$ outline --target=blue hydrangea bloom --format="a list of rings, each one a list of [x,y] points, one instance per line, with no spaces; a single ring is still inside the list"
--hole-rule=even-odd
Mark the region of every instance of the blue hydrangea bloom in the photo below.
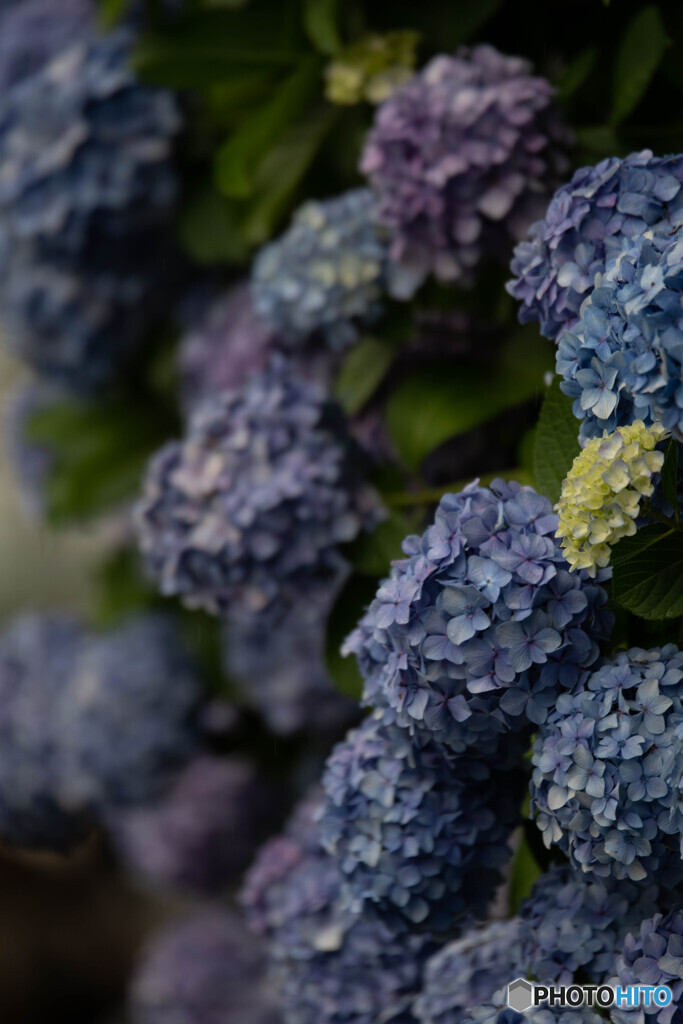
[[[372,528],[383,515],[378,497],[360,476],[352,449],[328,414],[322,388],[299,377],[285,361],[276,358],[264,373],[251,376],[242,392],[225,392],[201,404],[191,418],[185,440],[168,444],[151,460],[136,517],[140,544],[151,573],[164,595],[179,595],[188,606],[247,619],[269,614],[271,621],[301,601],[314,603],[344,566],[340,545],[355,538],[364,528]]]
[[[74,39],[93,32],[95,11],[92,0],[22,0],[9,4],[0,12],[0,93],[4,96],[9,88],[39,72],[49,60],[71,45]]]
[[[641,1010],[631,1010],[615,1007],[610,1015],[615,1024],[642,1024],[644,1020],[659,1024],[681,1024],[683,1017],[683,911],[675,909],[664,915],[658,913],[645,920],[626,937],[615,967],[615,976],[610,979],[610,984],[624,986],[642,984],[657,986],[666,985],[672,990],[672,999],[669,1007]]]
[[[139,806],[125,808],[109,816],[108,821],[116,846],[126,867],[156,882],[210,895],[225,889],[248,864],[258,843],[264,836],[264,826],[275,795],[259,776],[253,763],[241,757],[233,756],[222,758],[205,755],[193,759],[180,774],[169,792],[159,800]]]
[[[331,600],[322,600],[316,607],[295,609],[281,621],[271,627],[265,644],[262,624],[227,621],[225,633],[224,661],[227,675],[239,685],[240,692],[246,703],[258,710],[272,732],[284,736],[304,731],[326,734],[340,735],[345,727],[357,720],[357,704],[338,690],[330,678],[325,659],[327,622]],[[335,585],[328,596],[332,600],[338,589]]]
[[[519,959],[526,976],[532,976],[543,983],[569,984],[584,977],[595,983],[604,983],[611,974],[627,933],[656,908],[659,891],[655,884],[640,888],[627,880],[593,878],[575,870],[567,863],[554,866],[537,880],[529,897],[522,902],[519,911]]]
[[[602,608],[607,596],[599,582],[591,583],[584,572],[570,573],[554,536],[558,524],[549,501],[530,488],[497,480],[488,489],[473,483],[458,494],[447,494],[441,501],[432,524],[421,537],[409,537],[403,546],[407,557],[395,564],[390,578],[384,581],[361,623],[344,648],[357,654],[365,683],[365,702],[386,709],[386,717],[410,728],[424,730],[457,752],[476,747],[480,756],[495,749],[502,734],[511,731],[523,735],[530,725],[540,726],[561,691],[573,687],[598,657],[597,641],[609,631],[611,621]]]
[[[501,870],[511,857],[510,835],[519,821],[518,811],[523,782],[516,771],[497,771],[482,761],[453,756],[432,740],[411,738],[405,729],[383,724],[378,713],[368,718],[335,748],[328,760],[323,782],[327,798],[320,819],[320,834],[324,845],[339,862],[351,908],[369,915],[375,910],[395,930],[422,928],[444,934],[466,915],[483,917],[502,878]]]
[[[679,439],[683,439],[683,314],[681,310],[681,292],[683,288],[683,241],[650,233],[634,240],[629,239],[621,253],[609,263],[597,286],[582,307],[578,323],[560,336],[557,357],[557,371],[563,377],[562,390],[575,399],[573,412],[581,420],[581,436],[590,438],[640,419],[647,425],[659,421]]]
[[[58,705],[73,668],[82,633],[79,625],[69,619],[32,616],[25,616],[12,621],[0,635],[0,839],[17,845],[65,850],[87,834],[88,825],[82,806],[74,806],[65,799],[63,789],[63,756],[56,722]]]
[[[259,941],[249,932],[244,922],[231,911],[206,910],[167,926],[152,937],[134,973],[128,999],[131,1024],[213,1024],[278,1024],[280,1018],[264,982],[264,952]]]
[[[505,921],[495,921],[480,929],[471,931],[447,944],[427,961],[424,969],[421,992],[412,1009],[420,1024],[456,1024],[469,1009],[491,999],[500,987],[501,981],[526,975],[527,965],[521,962],[519,944],[519,922],[516,917]]]
[[[538,321],[545,336],[555,340],[565,328],[572,328],[579,318],[581,306],[594,287],[596,274],[603,272],[610,259],[618,254],[626,243],[650,229],[665,238],[683,222],[683,156],[654,157],[651,151],[644,150],[622,159],[614,157],[576,171],[570,182],[557,190],[544,217],[530,229],[529,239],[517,245],[511,267],[514,278],[507,286],[510,293],[521,302],[520,319],[522,323]]]
[[[346,193],[332,200],[305,203],[296,213],[289,229],[282,237],[266,246],[256,257],[253,268],[252,285],[255,310],[273,330],[292,345],[300,344],[318,332],[330,347],[336,350],[346,347],[358,338],[358,326],[372,323],[381,313],[381,301],[391,284],[386,244],[374,222],[374,199],[371,190],[361,189]]]
[[[563,152],[568,139],[553,102],[553,89],[547,80],[532,75],[531,65],[523,59],[505,56],[489,45],[460,50],[455,56],[438,56],[379,107],[362,156],[361,169],[368,176],[377,196],[378,216],[390,233],[392,258],[416,284],[431,272],[441,280],[471,282],[483,258],[504,254],[539,215],[568,165]]]
[[[159,796],[198,746],[196,715],[203,693],[197,672],[181,643],[174,622],[158,616],[146,616],[130,620],[111,632],[83,638],[57,712],[60,743],[63,748],[63,784],[66,797],[74,803],[102,810],[117,806],[147,801]]]
[[[106,36],[75,34],[66,49],[4,93],[0,109],[0,309],[4,332],[16,352],[49,379],[79,390],[103,384],[137,349],[153,318],[163,311],[171,268],[175,263],[170,233],[178,188],[172,157],[173,141],[180,124],[175,100],[170,93],[139,84],[129,64],[133,33],[125,26]]]
[[[655,877],[678,881],[683,875],[683,818],[680,806],[680,783],[683,767],[681,748],[683,702],[679,693],[683,673],[683,655],[674,644],[647,651],[636,648],[618,654],[569,693],[561,694],[537,737],[533,752],[532,807],[547,846],[557,843],[579,869],[597,875],[640,882]]]
[[[435,947],[428,935],[406,934],[396,938],[380,919],[359,917],[344,907],[341,898],[343,879],[336,859],[325,854],[318,845],[311,799],[286,830],[286,846],[277,841],[269,843],[252,872],[243,896],[252,912],[249,917],[269,935],[271,968],[279,993],[279,1003],[286,1024],[374,1024],[381,1019],[397,1024],[414,1024],[409,1005],[419,989],[422,964]]]

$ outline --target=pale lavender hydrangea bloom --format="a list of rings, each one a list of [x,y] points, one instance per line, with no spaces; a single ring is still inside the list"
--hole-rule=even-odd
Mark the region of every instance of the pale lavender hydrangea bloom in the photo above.
[[[368,176],[376,194],[379,220],[389,231],[391,258],[418,282],[430,273],[445,281],[471,282],[483,258],[504,254],[540,214],[568,164],[563,152],[568,139],[553,102],[553,88],[544,78],[534,76],[527,60],[502,55],[491,46],[480,45],[452,56],[437,56],[414,78],[396,91],[378,110],[362,156],[361,168]]]
[[[263,1024],[277,1024],[280,1017],[264,979],[265,951],[240,918],[232,912],[208,910],[167,926],[152,937],[137,966],[131,984],[128,1002],[132,1024]]]
[[[8,5],[0,14],[0,93],[4,94],[10,88],[40,71],[49,60],[71,45],[80,35],[91,34],[94,26],[95,8],[91,0],[19,0]]]
[[[627,936],[615,967],[615,976],[610,979],[610,984],[623,986],[634,985],[668,986],[672,991],[672,1002],[666,1008],[654,1005],[636,1010],[615,1007],[611,1012],[611,1019],[617,1024],[655,1024],[681,1024],[683,1017],[683,913],[678,907],[665,914],[658,913],[644,921]]]
[[[262,373],[251,376],[242,392],[224,392],[200,405],[191,418],[184,441],[167,443],[150,462],[136,516],[140,545],[150,571],[164,595],[179,595],[187,606],[250,620],[266,615],[272,623],[299,601],[314,603],[345,565],[339,546],[354,539],[364,529],[371,529],[384,515],[377,495],[360,476],[354,451],[326,403],[322,389],[300,377],[279,357]]]
[[[171,789],[161,799],[138,807],[128,808],[110,816],[109,823],[117,847],[126,866],[154,881],[207,894],[213,894],[226,888],[248,864],[258,843],[262,839],[275,793],[259,776],[252,762],[234,755],[223,758],[207,755],[192,760],[180,774]]]

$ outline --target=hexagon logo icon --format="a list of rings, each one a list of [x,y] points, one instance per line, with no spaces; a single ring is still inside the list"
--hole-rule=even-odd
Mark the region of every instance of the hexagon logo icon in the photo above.
[[[532,985],[524,979],[518,978],[508,985],[508,1006],[518,1012],[523,1012],[531,1007],[533,1002],[532,997]]]

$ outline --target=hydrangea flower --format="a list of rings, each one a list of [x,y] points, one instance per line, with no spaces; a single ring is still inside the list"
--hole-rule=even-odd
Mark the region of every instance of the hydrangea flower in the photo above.
[[[627,880],[599,879],[577,872],[566,863],[554,865],[535,882],[531,895],[520,905],[518,933],[518,961],[524,977],[532,976],[542,983],[569,984],[584,977],[595,983],[604,983],[611,974],[627,933],[655,909],[659,893],[656,884],[640,888]]]
[[[563,151],[567,136],[554,108],[552,87],[545,79],[533,76],[531,66],[523,59],[505,56],[485,45],[460,50],[454,57],[438,56],[379,108],[362,157],[361,168],[369,177],[377,196],[379,221],[391,232],[391,258],[418,282],[431,272],[442,280],[468,282],[483,258],[505,252],[512,240],[520,239],[542,208],[567,166]]]
[[[263,639],[263,630],[261,624],[230,621],[226,624],[224,659],[227,675],[237,682],[244,700],[259,711],[271,731],[282,736],[308,730],[321,734],[340,734],[344,727],[350,725],[357,718],[357,705],[336,688],[328,673],[325,657],[327,619],[330,609],[330,601],[324,600],[312,609],[297,608],[269,630],[267,644]],[[338,591],[333,586],[331,596]]]
[[[637,419],[649,424],[659,421],[679,439],[683,439],[683,317],[681,311],[681,292],[683,288],[683,241],[650,234],[626,241],[624,250],[608,264],[604,274],[581,309],[578,324],[561,336],[557,356],[557,370],[564,378],[560,388],[574,399],[574,414],[581,419],[581,436],[591,437]]]
[[[666,239],[683,221],[683,156],[654,157],[650,149],[621,158],[613,157],[576,171],[571,180],[556,191],[543,219],[531,228],[528,239],[517,246],[511,267],[514,278],[508,285],[508,291],[521,302],[520,319],[522,323],[538,321],[545,336],[553,340],[578,321],[582,303],[591,294],[597,274],[604,271],[610,259],[618,254],[628,240],[635,239],[649,229]]]
[[[207,910],[179,922],[172,923],[153,936],[135,971],[128,999],[131,1024],[222,1024],[276,1024],[281,1019],[263,982],[264,959],[261,945],[238,916],[231,912]]]
[[[300,601],[313,603],[345,565],[338,546],[355,538],[364,528],[372,528],[383,514],[374,491],[360,478],[350,446],[328,414],[321,388],[298,377],[285,362],[277,358],[263,374],[252,375],[242,392],[225,392],[201,404],[191,418],[185,440],[168,444],[151,460],[136,518],[141,548],[151,572],[165,595],[180,595],[186,605],[248,619],[268,613],[272,621]]]
[[[64,798],[62,753],[56,722],[56,711],[73,668],[77,650],[82,638],[80,626],[70,619],[33,616],[24,616],[9,623],[0,636],[0,838],[16,845],[64,850],[84,837],[89,826],[82,807],[74,807]]]
[[[157,616],[134,617],[113,631],[83,638],[57,712],[60,743],[63,747],[64,791],[74,803],[101,809],[147,801],[160,795],[198,745],[196,717],[202,695],[201,684],[195,667],[186,654],[173,621]]]
[[[382,1019],[395,1024],[414,1024],[410,1005],[419,988],[422,963],[435,947],[429,936],[409,933],[396,938],[381,920],[360,918],[343,906],[340,898],[343,881],[336,859],[325,854],[319,847],[311,798],[286,830],[287,846],[270,841],[249,880],[243,897],[256,912],[257,925],[269,935],[271,967],[279,992],[279,1002],[286,1024],[373,1024]]]
[[[591,584],[583,571],[572,575],[553,537],[558,525],[549,501],[530,488],[497,480],[486,489],[473,482],[460,493],[444,495],[432,523],[421,537],[409,537],[403,545],[407,558],[394,564],[391,577],[383,582],[361,623],[345,644],[345,651],[356,653],[365,682],[365,702],[386,709],[386,718],[414,730],[424,730],[456,752],[475,747],[480,757],[495,750],[504,732],[518,733],[520,744],[531,723],[541,725],[560,691],[573,687],[599,655],[596,641],[609,631],[610,619],[602,609],[607,597],[599,583]]]
[[[642,881],[648,878],[679,880],[683,875],[681,848],[683,829],[680,802],[682,711],[680,684],[683,677],[683,655],[673,643],[648,651],[635,648],[619,653],[570,693],[561,694],[538,735],[533,752],[532,809],[547,846],[558,844],[578,869],[601,876]]]
[[[374,199],[371,190],[361,189],[346,193],[332,200],[306,202],[295,214],[289,229],[282,237],[264,247],[256,257],[253,268],[252,286],[255,309],[272,330],[293,346],[301,344],[318,332],[333,350],[342,349],[357,340],[359,326],[373,322],[381,312],[381,301],[391,282],[386,244],[374,221]]]
[[[350,906],[367,914],[375,910],[397,931],[420,928],[443,934],[465,915],[483,917],[502,878],[501,871],[512,855],[509,838],[517,823],[522,778],[516,771],[497,772],[482,761],[454,757],[432,740],[416,741],[403,729],[382,724],[381,714],[369,717],[336,748],[328,760],[323,782],[327,798],[320,819],[320,836],[328,851],[336,857],[346,881]]]
[[[525,975],[528,965],[521,961],[519,947],[519,922],[516,917],[505,921],[495,921],[480,929],[471,931],[447,944],[427,961],[424,971],[421,992],[412,1009],[420,1024],[456,1024],[469,1009],[491,999],[499,988],[502,980]]]
[[[342,105],[353,105],[365,100],[375,104],[384,102],[399,87],[412,78],[419,35],[411,31],[396,31],[381,35],[370,35],[351,45],[335,56],[325,71],[326,83],[325,95],[330,102]]]
[[[561,540],[562,551],[572,570],[583,570],[595,577],[597,568],[608,566],[610,559],[610,547],[622,538],[636,533],[636,521],[640,515],[642,498],[651,496],[654,491],[653,476],[661,471],[665,454],[654,447],[667,436],[666,430],[658,422],[649,427],[639,420],[628,426],[622,426],[611,434],[592,439],[576,458],[562,485],[561,497],[557,506],[559,521],[556,536]]]
[[[159,800],[139,807],[127,808],[109,817],[109,821],[116,844],[126,866],[157,882],[207,894],[216,893],[225,888],[247,866],[258,842],[263,838],[264,826],[274,793],[259,777],[253,764],[244,758],[234,756],[222,758],[207,755],[194,758],[181,773],[170,791]]]
[[[178,182],[172,162],[173,141],[180,125],[177,107],[171,93],[141,85],[128,64],[134,35],[124,26],[107,36],[74,33],[69,46],[4,94],[0,114],[0,308],[5,334],[14,349],[44,376],[75,389],[90,389],[105,382],[137,349],[151,321],[163,309],[173,256],[160,260],[158,252],[173,253],[170,233]]]
[[[91,0],[26,0],[10,4],[0,12],[0,91],[4,97],[9,88],[39,72],[49,60],[71,45],[75,39],[93,31],[94,12]]]
[[[254,310],[248,282],[241,282],[213,302],[199,314],[199,321],[181,339],[179,353],[180,392],[184,409],[190,412],[203,400],[225,389],[237,390],[243,387],[247,378],[252,372],[264,370],[276,343],[276,337]]]
[[[660,1024],[681,1024],[683,1017],[681,1002],[683,995],[683,911],[675,909],[664,915],[658,913],[644,921],[626,937],[621,953],[616,963],[615,974],[609,984],[622,986],[644,984],[656,986],[667,985],[672,991],[672,999],[669,1007],[661,1008],[655,1006],[634,1010],[616,1007],[611,1012],[611,1019],[618,1024],[640,1024],[644,1021],[656,1021]]]

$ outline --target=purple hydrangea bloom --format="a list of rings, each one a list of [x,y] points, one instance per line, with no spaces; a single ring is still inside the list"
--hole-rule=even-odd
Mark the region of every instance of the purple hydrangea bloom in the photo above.
[[[265,372],[251,377],[241,393],[225,392],[201,404],[191,418],[185,440],[168,444],[151,460],[136,518],[141,548],[151,572],[165,595],[180,595],[187,605],[252,620],[268,612],[271,620],[298,603],[314,602],[345,565],[339,545],[355,538],[364,528],[372,528],[384,514],[374,491],[361,479],[350,447],[336,423],[327,424],[327,410],[321,388],[298,377],[286,362],[276,358]]]
[[[555,193],[544,218],[529,231],[529,239],[518,244],[511,266],[514,278],[508,285],[509,292],[521,302],[520,317],[521,322],[538,321],[545,336],[555,341],[566,327],[570,329],[578,322],[582,303],[592,293],[596,275],[603,272],[611,258],[617,256],[625,244],[650,230],[665,238],[683,222],[683,156],[654,157],[651,151],[645,150],[622,159],[614,157],[576,171],[570,181]]]
[[[659,913],[645,920],[626,937],[615,967],[615,974],[609,984],[625,986],[642,984],[655,986],[666,985],[672,990],[672,1000],[668,1007],[661,1008],[654,1005],[636,1010],[615,1007],[611,1012],[611,1019],[617,1024],[641,1024],[645,1021],[660,1024],[681,1024],[683,1017],[683,911],[675,909],[664,915]]]
[[[198,325],[192,327],[181,339],[179,355],[180,388],[183,407],[190,412],[203,400],[225,389],[239,390],[252,372],[265,369],[270,355],[276,344],[276,337],[254,310],[248,282],[242,282],[214,301],[200,314]]]
[[[153,936],[136,969],[129,993],[129,1010],[132,1024],[213,1024],[276,1024],[280,1019],[264,981],[265,956],[261,945],[238,916],[228,911],[205,911],[189,918],[169,925]]]
[[[57,710],[71,673],[82,636],[81,627],[70,619],[26,616],[12,621],[0,635],[0,836],[4,841],[23,846],[63,850],[82,839],[89,829],[82,805],[75,806],[65,799],[63,788],[63,754],[57,722]]]
[[[569,984],[585,976],[593,983],[604,983],[613,971],[616,958],[622,947],[627,932],[655,910],[660,893],[655,884],[641,888],[626,880],[592,878],[574,870],[567,864],[555,865],[537,880],[529,897],[523,901],[519,910],[519,959],[526,976],[532,976],[542,983]]]
[[[49,379],[78,390],[100,386],[135,353],[153,318],[163,310],[170,272],[175,263],[170,235],[178,188],[171,150],[180,124],[175,100],[169,92],[140,85],[128,63],[134,36],[127,26],[105,36],[76,32],[65,50],[3,94],[0,117],[0,308],[4,330],[16,352]]]
[[[528,487],[496,480],[486,489],[473,482],[461,493],[444,495],[432,523],[421,537],[409,537],[404,544],[405,559],[395,563],[390,579],[383,582],[373,603],[344,648],[357,654],[365,683],[365,702],[385,709],[385,718],[415,730],[425,730],[457,752],[474,747],[480,755],[494,750],[505,732],[520,733],[520,742],[531,724],[540,726],[560,691],[573,687],[598,657],[597,641],[610,631],[611,618],[602,609],[607,597],[600,583],[591,583],[585,573],[570,573],[554,537],[557,521],[549,501]]]
[[[568,138],[552,102],[553,89],[545,79],[533,76],[531,66],[523,59],[502,55],[491,46],[483,45],[433,59],[416,77],[400,88],[379,108],[362,157],[361,168],[368,176],[376,194],[379,220],[390,231],[392,259],[417,283],[433,272],[440,280],[470,281],[482,259],[508,250],[511,241],[520,239],[541,210],[568,165],[563,150]]]
[[[683,671],[683,655],[674,644],[647,651],[636,648],[620,653],[568,693],[561,694],[537,737],[533,753],[532,808],[547,847],[556,842],[577,868],[595,875],[643,882],[655,876],[678,882],[683,876],[683,818],[680,811],[681,747],[683,703],[679,694]]]
[[[179,776],[172,788],[161,800],[140,807],[128,808],[110,817],[109,821],[116,844],[126,865],[157,882],[208,894],[219,892],[235,879],[250,861],[257,843],[264,837],[264,826],[274,793],[259,777],[253,764],[245,758],[202,756],[191,761]]]
[[[283,847],[272,840],[257,863],[256,877],[248,880],[244,898],[256,911],[256,921],[270,938],[271,969],[281,997],[279,1001],[286,1024],[373,1024],[382,1019],[396,1024],[414,1024],[410,1006],[419,988],[422,964],[435,947],[428,935],[408,934],[396,938],[381,920],[360,918],[344,907],[340,898],[344,880],[336,860],[320,849],[311,812],[313,806],[310,799],[286,832],[290,856],[282,858]]]
[[[375,911],[397,932],[419,928],[442,934],[451,930],[465,915],[483,917],[502,878],[501,870],[513,855],[509,837],[519,821],[518,809],[524,780],[516,771],[502,771],[469,757],[456,757],[431,739],[411,738],[405,729],[384,725],[376,713],[338,745],[329,758],[323,782],[327,798],[320,819],[320,836],[328,851],[338,860],[350,908],[368,915]]]
[[[357,720],[357,704],[336,688],[328,673],[325,656],[327,620],[331,605],[339,588],[335,585],[318,605],[309,609],[300,607],[294,609],[281,621],[271,627],[265,644],[261,623],[226,622],[224,660],[228,677],[236,681],[244,700],[261,714],[271,731],[283,736],[305,731],[340,735],[343,729]]]
[[[516,917],[506,921],[493,922],[478,930],[473,930],[450,942],[432,956],[425,965],[421,992],[414,1005],[414,1013],[420,1024],[455,1024],[465,1016],[468,1010],[493,997],[503,980],[524,975],[529,966],[521,961],[519,946],[519,922]]]
[[[95,12],[92,0],[23,0],[8,5],[0,14],[0,92],[4,95],[9,88],[39,72],[49,60],[71,45],[77,36],[92,32]]]
[[[683,441],[683,314],[681,310],[681,293],[683,289],[683,240],[650,233],[634,240],[628,239],[622,252],[608,263],[600,282],[583,305],[576,325],[561,336],[558,349],[557,370],[564,378],[560,388],[574,399],[574,414],[582,420],[580,435],[590,438],[640,419],[647,425],[658,422]]]
[[[111,632],[83,638],[56,715],[60,741],[63,747],[63,785],[66,796],[76,805],[86,805],[103,812],[117,806],[147,801],[159,796],[199,745],[196,716],[203,693],[197,671],[181,644],[174,622],[157,615],[131,619]]]
[[[254,305],[258,313],[272,330],[293,346],[300,345],[314,334],[320,334],[332,350],[342,349],[357,339],[359,326],[373,322],[381,312],[381,299],[392,284],[386,244],[374,221],[374,199],[371,190],[359,189],[327,201],[306,203],[296,212],[289,230],[279,239],[263,248],[254,261],[252,284]]]

